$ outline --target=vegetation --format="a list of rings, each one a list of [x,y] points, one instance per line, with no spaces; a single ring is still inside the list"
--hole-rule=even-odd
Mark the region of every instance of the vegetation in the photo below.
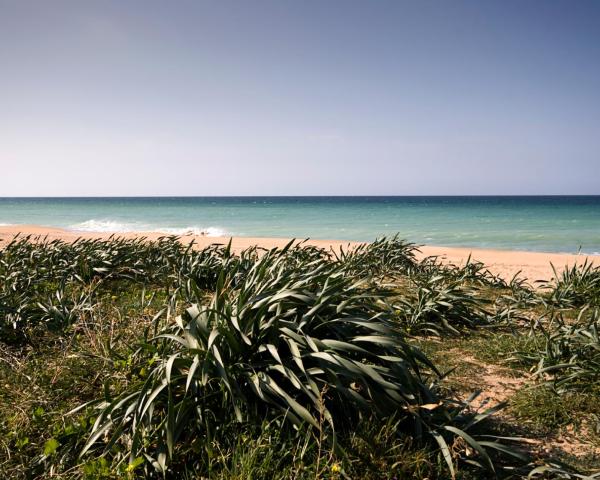
[[[566,268],[559,276],[555,269],[555,281],[549,286],[551,289],[550,300],[558,305],[562,306],[581,307],[588,304],[596,306],[600,306],[600,266],[595,266],[587,261],[581,265],[574,265],[570,268]]]
[[[575,390],[584,391],[600,391],[600,326],[600,313],[597,308],[590,312],[586,307],[579,311],[577,319],[571,324],[565,322],[561,315],[553,319],[555,324],[548,329],[543,331],[544,336],[543,349],[521,356],[525,360],[535,361],[537,367],[534,374],[542,379],[547,379],[557,391],[561,393]]]
[[[348,251],[328,251],[293,242],[282,249],[266,250],[252,248],[235,255],[229,245],[214,245],[201,251],[170,236],[156,241],[112,239],[66,242],[16,237],[0,250],[0,473],[3,478],[109,479],[114,478],[440,478],[591,478],[600,469],[597,402],[600,367],[598,271],[588,264],[570,270],[544,290],[534,290],[518,277],[507,283],[471,260],[464,266],[446,265],[433,258],[417,261],[416,246],[392,237]],[[538,438],[556,439],[574,430],[582,452],[540,447]],[[502,374],[517,387],[508,395],[484,389],[484,378]]]

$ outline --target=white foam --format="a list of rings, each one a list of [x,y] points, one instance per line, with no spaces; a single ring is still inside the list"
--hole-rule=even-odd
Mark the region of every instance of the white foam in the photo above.
[[[111,220],[102,220],[93,219],[72,225],[68,229],[81,232],[119,232],[140,231],[139,225],[126,224]]]
[[[173,227],[160,227],[155,225],[135,223],[124,223],[107,219],[92,219],[76,224],[69,226],[70,230],[81,232],[105,232],[114,233],[137,232],[156,232],[179,236],[190,235],[200,235],[214,237],[227,236],[228,232],[223,228],[210,226],[206,228],[195,226],[171,228]]]

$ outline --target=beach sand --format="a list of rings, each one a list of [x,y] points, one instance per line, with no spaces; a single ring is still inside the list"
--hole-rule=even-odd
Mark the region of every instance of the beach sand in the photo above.
[[[586,260],[600,262],[599,257],[571,254],[466,248],[431,246],[421,246],[420,258],[427,256],[438,256],[442,261],[461,265],[469,258],[482,262],[493,273],[509,281],[516,273],[532,282],[539,280],[550,280],[554,275],[551,263],[560,272],[567,266],[571,266],[576,263],[582,263]],[[92,239],[111,237],[109,232],[76,232],[58,228],[33,225],[19,225],[17,226],[0,226],[0,246],[18,234],[23,235],[44,236],[51,240],[56,239],[73,241],[79,238]],[[254,245],[266,248],[284,247],[290,239],[280,238],[232,237],[232,249],[237,252]],[[214,237],[194,235],[180,237],[183,242],[193,241],[200,248],[216,243],[229,243],[230,237]],[[311,240],[305,243],[328,249],[352,248],[360,243],[352,242],[336,240]],[[144,237],[152,241],[166,234],[155,232],[119,232],[112,235],[127,238],[135,238]]]

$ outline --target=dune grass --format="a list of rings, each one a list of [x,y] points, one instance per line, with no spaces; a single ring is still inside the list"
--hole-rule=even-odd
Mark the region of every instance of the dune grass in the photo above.
[[[16,237],[0,251],[0,473],[5,478],[422,478],[589,478],[600,465],[593,455],[577,456],[577,452],[548,451],[530,446],[542,436],[557,438],[564,429],[580,428],[581,449],[595,449],[594,423],[599,369],[595,279],[596,273],[587,264],[562,276],[546,290],[534,290],[517,277],[509,282],[492,275],[483,265],[470,261],[464,266],[445,265],[432,258],[416,261],[416,246],[392,237],[348,252],[327,251],[295,243],[270,251],[252,248],[235,256],[228,245],[215,245],[199,251],[169,236],[154,242],[118,239],[66,242]],[[507,399],[481,399],[482,375],[498,370],[525,383]]]

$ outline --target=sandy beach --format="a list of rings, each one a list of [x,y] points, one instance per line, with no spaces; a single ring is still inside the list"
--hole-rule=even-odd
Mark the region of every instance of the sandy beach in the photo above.
[[[437,256],[444,261],[456,264],[463,264],[469,256],[473,259],[484,263],[490,271],[508,280],[518,273],[532,282],[539,280],[549,280],[554,276],[552,266],[553,264],[559,273],[567,266],[571,266],[576,263],[582,263],[587,260],[597,262],[599,257],[561,253],[551,253],[450,247],[432,246],[420,246],[420,257]],[[43,236],[49,239],[59,239],[72,242],[78,238],[92,239],[99,238],[107,238],[112,235],[127,238],[136,238],[145,237],[152,241],[166,234],[157,232],[77,232],[58,228],[33,225],[20,225],[16,226],[0,226],[0,246],[18,234],[23,235]],[[243,237],[232,237],[232,248],[237,252],[254,245],[266,248],[284,247],[291,239],[281,238]],[[194,235],[181,236],[182,242],[193,241],[200,248],[216,243],[229,243],[230,237],[221,237]],[[351,248],[359,243],[339,240],[323,240],[309,239],[308,244],[328,249]]]

